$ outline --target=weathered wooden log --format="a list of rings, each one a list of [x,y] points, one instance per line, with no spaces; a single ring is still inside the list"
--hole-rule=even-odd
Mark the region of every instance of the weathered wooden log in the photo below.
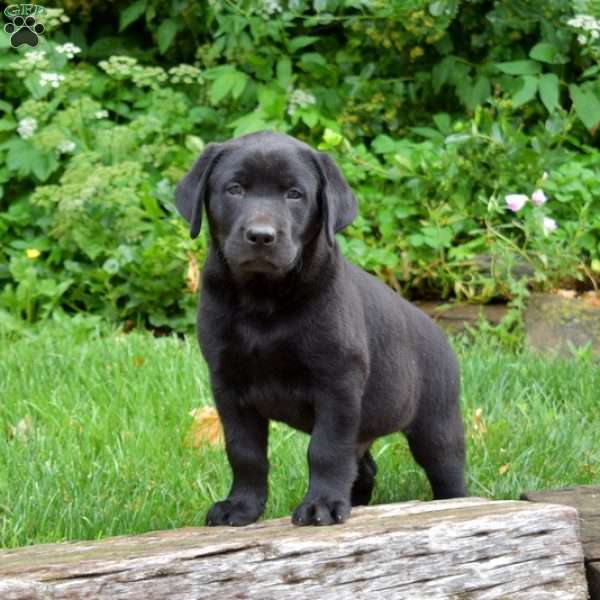
[[[524,493],[522,498],[533,502],[554,503],[574,507],[578,511],[580,522],[580,535],[583,547],[590,595],[591,600],[600,600],[600,486],[579,486],[556,490]]]
[[[339,526],[294,528],[287,517],[239,529],[225,528],[184,529],[108,539],[102,541],[45,545],[0,552],[0,598],[4,600],[107,600],[126,599],[165,600],[219,598],[352,600],[356,598],[410,599],[535,600],[583,600],[587,598],[582,549],[577,534],[577,512],[569,507],[513,501],[491,501],[477,498],[429,502],[412,502],[355,509],[348,522]]]

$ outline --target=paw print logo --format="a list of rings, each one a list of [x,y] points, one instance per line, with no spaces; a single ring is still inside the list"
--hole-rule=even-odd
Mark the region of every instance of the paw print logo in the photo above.
[[[39,41],[38,36],[44,33],[44,26],[40,23],[36,23],[35,17],[31,16],[24,18],[21,16],[15,16],[12,23],[7,23],[4,28],[5,32],[10,35],[10,42],[12,46],[16,48],[24,44],[34,47],[37,46]]]

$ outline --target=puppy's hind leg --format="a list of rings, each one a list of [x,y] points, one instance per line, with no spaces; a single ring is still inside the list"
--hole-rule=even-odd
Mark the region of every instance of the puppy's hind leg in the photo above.
[[[464,435],[464,429],[460,412],[458,407],[443,417],[439,415],[428,415],[427,419],[419,419],[411,427],[409,431],[405,432],[412,454],[416,461],[425,471],[432,488],[434,499],[441,499],[463,497],[467,495],[467,490],[465,480],[465,467],[466,459]]]
[[[352,506],[367,505],[370,501],[375,482],[375,478],[377,471],[377,466],[369,450],[370,443],[366,450],[359,451],[357,476],[352,487],[351,496],[351,502]]]

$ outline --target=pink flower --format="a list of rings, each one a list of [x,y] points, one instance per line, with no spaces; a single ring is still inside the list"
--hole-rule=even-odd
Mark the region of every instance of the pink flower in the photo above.
[[[542,189],[538,189],[536,190],[535,190],[531,197],[531,199],[534,205],[539,206],[540,206],[546,203],[548,198],[545,194]]]
[[[543,220],[543,229],[545,234],[551,233],[551,232],[555,231],[558,227],[558,226],[555,220],[549,217],[544,217]]]
[[[528,199],[527,195],[521,194],[508,194],[506,198],[507,207],[513,212],[517,212],[523,208]]]

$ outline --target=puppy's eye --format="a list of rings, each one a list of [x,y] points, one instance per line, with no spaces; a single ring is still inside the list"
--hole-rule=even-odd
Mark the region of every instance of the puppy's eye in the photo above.
[[[237,183],[234,183],[229,185],[226,189],[226,190],[230,195],[239,196],[243,195],[244,191],[241,185]]]
[[[295,188],[292,188],[286,192],[286,199],[290,199],[295,200],[300,199],[304,196],[303,195],[301,191]]]

